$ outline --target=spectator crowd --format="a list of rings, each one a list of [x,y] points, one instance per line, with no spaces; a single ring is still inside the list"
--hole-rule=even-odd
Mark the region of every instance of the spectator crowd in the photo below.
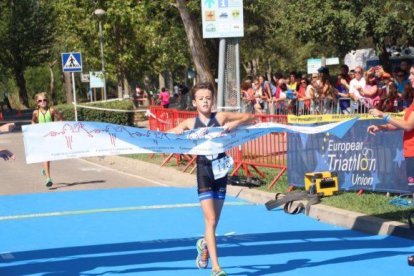
[[[241,84],[242,111],[260,114],[294,114],[298,115],[315,114],[340,114],[365,113],[373,107],[387,112],[400,112],[410,105],[414,97],[414,92],[408,80],[410,66],[406,61],[402,61],[399,66],[390,73],[385,71],[382,66],[372,67],[365,71],[359,66],[350,71],[347,65],[341,65],[339,74],[332,78],[327,67],[320,67],[317,74],[297,76],[296,72],[290,72],[289,76],[284,76],[280,74],[274,74],[269,82],[263,75],[256,78],[248,78]]]

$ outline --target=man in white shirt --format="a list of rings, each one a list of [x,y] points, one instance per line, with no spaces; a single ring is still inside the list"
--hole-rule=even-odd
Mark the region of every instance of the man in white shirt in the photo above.
[[[366,86],[366,81],[364,77],[363,76],[363,72],[364,74],[362,67],[358,66],[355,69],[355,78],[351,80],[348,87],[350,95],[350,96],[354,101],[358,101],[358,100],[363,98],[359,91]]]

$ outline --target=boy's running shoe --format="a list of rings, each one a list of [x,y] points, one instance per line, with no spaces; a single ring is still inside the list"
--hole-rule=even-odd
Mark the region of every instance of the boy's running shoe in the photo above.
[[[223,270],[217,271],[212,270],[211,276],[227,276],[227,273],[224,271]]]
[[[207,268],[208,264],[209,255],[207,245],[204,239],[202,238],[197,241],[196,246],[198,254],[196,260],[196,265],[199,269],[203,269]]]
[[[49,177],[46,181],[46,185],[45,183],[46,187],[51,187],[53,184],[51,177],[50,179]]]

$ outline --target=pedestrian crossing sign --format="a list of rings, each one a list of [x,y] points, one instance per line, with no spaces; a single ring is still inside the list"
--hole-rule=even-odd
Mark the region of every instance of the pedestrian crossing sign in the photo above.
[[[63,53],[61,54],[62,60],[62,64],[63,72],[82,72],[82,57],[80,52],[70,52],[68,53]]]

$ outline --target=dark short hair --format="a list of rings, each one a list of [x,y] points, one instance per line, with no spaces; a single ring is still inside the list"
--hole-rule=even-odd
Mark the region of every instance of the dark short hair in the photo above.
[[[319,73],[328,74],[329,76],[329,69],[326,67],[323,66],[321,67],[317,70]]]
[[[193,87],[191,90],[191,96],[193,100],[195,99],[195,95],[198,90],[205,89],[210,90],[212,93],[213,98],[214,96],[214,89],[213,85],[209,82],[201,82],[203,83],[199,83],[194,86]]]

